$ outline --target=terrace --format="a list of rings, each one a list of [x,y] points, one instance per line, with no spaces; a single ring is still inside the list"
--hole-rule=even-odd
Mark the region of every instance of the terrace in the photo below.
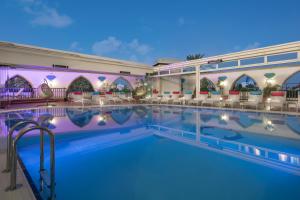
[[[300,195],[296,187],[300,177],[299,121],[300,101],[300,42],[296,42],[200,59],[152,67],[137,63],[36,47],[1,42],[0,47],[0,101],[1,105],[0,118],[0,155],[1,171],[5,169],[7,173],[0,173],[0,195],[8,199],[50,199],[99,198],[120,199],[119,195],[129,200],[137,191],[142,199],[154,193],[148,194],[149,187],[135,182],[141,182],[155,185],[158,196],[166,196],[176,199],[173,188],[179,186],[192,199],[199,196],[197,184],[200,179],[210,180],[206,169],[214,169],[222,187],[228,187],[224,194],[229,191],[231,198],[236,196],[227,183],[234,173],[241,172],[242,180],[234,179],[235,189],[245,190],[242,183],[246,181],[257,187],[256,191],[261,192],[260,184],[270,185],[279,192],[287,176],[292,184],[283,191],[285,195],[292,194],[293,198]],[[257,180],[244,175],[253,173],[263,179]],[[112,188],[123,188],[119,194],[111,193]],[[203,183],[204,191],[211,189],[212,185]],[[267,194],[273,198],[279,194],[272,191]],[[209,198],[213,195],[203,192],[204,197]],[[187,181],[192,181],[192,185],[185,187]],[[80,183],[92,182],[88,187]],[[177,182],[174,177],[182,180]],[[74,184],[69,188],[70,181]],[[16,60],[17,55],[22,58]]]

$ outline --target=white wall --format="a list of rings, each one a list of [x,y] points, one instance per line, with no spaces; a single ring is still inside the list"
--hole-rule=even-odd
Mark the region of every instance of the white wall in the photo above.
[[[162,77],[160,81],[161,82],[160,85],[161,87],[159,91],[161,92],[161,94],[166,91],[171,92],[176,91],[180,91],[181,87],[180,77],[175,76],[172,76],[168,77]]]
[[[181,77],[185,80],[183,84],[183,91],[185,91],[189,90],[194,91],[196,87],[196,83],[195,80],[196,82],[195,74],[190,74],[192,75],[185,75]]]
[[[218,78],[221,76],[227,76],[225,83],[224,93],[227,94],[229,90],[231,90],[233,83],[241,76],[245,74],[249,76],[255,80],[258,86],[262,91],[266,86],[266,78],[264,75],[267,73],[276,73],[273,84],[283,85],[284,81],[286,80],[296,72],[300,71],[300,66],[292,67],[282,67],[271,68],[259,69],[245,69],[237,71],[223,71],[203,73],[200,74],[200,80],[203,78],[207,78],[213,82],[217,89]],[[180,76],[164,76],[160,77],[160,81],[161,89],[159,90],[158,86],[159,78],[154,81],[154,87],[160,91],[164,92],[165,91],[169,91],[171,92],[176,90],[180,90]],[[182,77],[187,80],[183,83],[184,90],[194,90],[195,86],[195,73],[188,76],[184,75]]]
[[[56,76],[55,80],[51,81],[48,81],[50,87],[55,88],[68,88],[69,85],[72,81],[80,76],[82,76],[89,80],[93,86],[95,90],[99,90],[102,84],[101,83],[98,79],[99,76],[105,76],[106,78],[105,82],[109,82],[107,83],[110,84],[115,80],[120,77],[120,75],[102,74],[97,73],[97,74],[88,73],[70,72],[60,72],[44,71],[17,69],[10,69],[7,74],[10,78],[16,75],[19,75],[23,77],[30,82],[33,88],[37,88],[39,85],[43,83],[46,78],[46,76],[51,74]],[[124,78],[129,81],[133,88],[134,87],[136,86],[135,84],[138,78],[139,77],[131,76],[121,76]],[[5,82],[6,78],[2,78],[1,81],[1,85],[5,84]],[[3,73],[5,72],[0,72]]]
[[[218,77],[222,76],[226,76],[228,77],[226,81],[225,80],[226,86],[225,84],[224,92],[226,93],[232,88],[232,84],[241,76],[245,74],[249,76],[255,80],[259,88],[262,89],[266,87],[266,80],[265,73],[275,73],[276,75],[274,79],[274,84],[282,85],[286,79],[290,77],[293,74],[298,71],[300,71],[300,66],[298,67],[291,67],[287,68],[287,67],[268,69],[254,69],[250,70],[232,71],[213,73],[204,73],[199,75],[201,79],[205,77],[209,79],[210,79],[216,86],[218,81]]]

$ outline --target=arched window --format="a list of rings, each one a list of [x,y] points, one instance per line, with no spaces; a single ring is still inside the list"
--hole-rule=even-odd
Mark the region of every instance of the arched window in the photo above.
[[[200,81],[200,91],[215,91],[216,89],[216,88],[213,82],[210,80],[206,78],[202,78]]]
[[[239,77],[233,84],[231,90],[242,91],[254,91],[259,90],[259,86],[258,88],[256,81],[254,79],[247,75],[243,75]]]
[[[85,92],[93,92],[94,90],[93,86],[92,85],[89,80],[88,80],[85,78],[81,76],[79,77],[72,81],[72,82],[69,86],[67,91],[68,93],[72,92],[76,92],[80,91]]]
[[[23,92],[32,92],[33,90],[31,85],[26,79],[19,75],[16,75],[12,77],[5,82],[5,87],[8,88],[10,92],[17,92],[19,89],[24,88]]]
[[[130,83],[129,81],[122,77],[120,77],[118,78],[114,81],[112,85],[113,89],[115,89],[115,91],[120,92],[130,92],[134,89],[133,88]]]
[[[283,89],[288,90],[300,90],[300,71],[297,72],[288,77],[284,82],[282,86]]]

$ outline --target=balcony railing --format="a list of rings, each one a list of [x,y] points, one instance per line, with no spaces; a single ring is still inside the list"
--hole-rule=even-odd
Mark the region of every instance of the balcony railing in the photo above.
[[[38,92],[38,88],[0,88],[0,100],[3,101],[22,100],[40,99],[44,99],[43,97],[39,96]],[[50,99],[55,99],[57,100],[66,98],[66,89],[64,88],[51,88],[53,95]]]

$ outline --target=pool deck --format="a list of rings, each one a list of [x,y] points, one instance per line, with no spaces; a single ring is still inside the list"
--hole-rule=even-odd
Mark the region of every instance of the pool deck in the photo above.
[[[18,164],[17,175],[17,184],[21,184],[22,186],[13,191],[6,191],[7,187],[9,186],[10,180],[10,173],[5,173],[1,172],[5,169],[6,158],[6,154],[2,151],[0,151],[0,199],[3,200],[35,200],[35,198],[30,186],[29,185],[22,170]]]

